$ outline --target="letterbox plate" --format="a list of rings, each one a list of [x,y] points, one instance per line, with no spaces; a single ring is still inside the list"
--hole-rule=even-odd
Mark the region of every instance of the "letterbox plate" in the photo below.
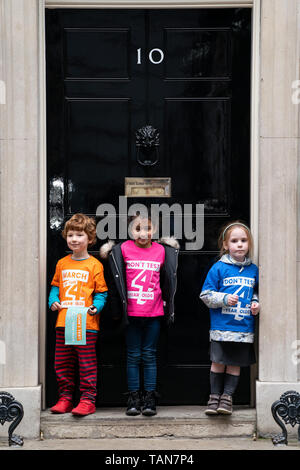
[[[171,197],[171,178],[167,177],[144,178],[140,177],[125,177],[125,196],[130,197]]]

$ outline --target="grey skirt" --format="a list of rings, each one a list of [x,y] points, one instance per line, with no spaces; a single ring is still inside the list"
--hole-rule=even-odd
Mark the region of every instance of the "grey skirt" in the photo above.
[[[217,363],[226,365],[239,366],[244,367],[256,363],[255,351],[253,343],[231,342],[216,341],[212,340],[210,343],[210,357],[211,361]]]

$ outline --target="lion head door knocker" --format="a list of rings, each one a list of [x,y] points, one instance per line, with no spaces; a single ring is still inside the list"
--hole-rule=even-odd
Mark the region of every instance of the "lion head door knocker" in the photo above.
[[[159,138],[159,131],[150,125],[146,125],[136,131],[136,137],[137,159],[138,163],[143,166],[153,166],[158,163],[159,157],[159,147],[160,143]]]

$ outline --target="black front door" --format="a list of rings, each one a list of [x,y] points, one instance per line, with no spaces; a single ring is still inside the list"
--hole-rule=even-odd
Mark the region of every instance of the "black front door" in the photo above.
[[[249,194],[250,166],[249,162],[251,17],[251,9],[136,10],[50,10],[46,12],[47,85],[47,133],[49,209],[48,214],[48,286],[51,280],[57,260],[66,254],[66,245],[60,234],[64,221],[78,211],[94,216],[99,204],[110,203],[118,210],[120,196],[124,195],[125,177],[171,177],[171,196],[167,198],[129,199],[128,205],[137,201],[145,203],[191,204],[192,210],[200,203],[205,207],[204,245],[189,250],[184,235],[180,240],[181,249],[179,258],[175,324],[161,335],[158,358],[158,387],[162,404],[205,404],[209,393],[209,316],[207,308],[199,301],[199,293],[207,271],[217,254],[217,237],[220,226],[228,220],[240,218],[249,223]],[[124,404],[122,392],[126,391],[126,369],[124,335],[106,323],[104,311],[102,329],[98,342],[99,370],[98,406]],[[150,125],[159,131],[158,162],[152,166],[145,166],[137,162],[136,131],[146,125]],[[47,317],[47,382],[46,387],[47,407],[56,400],[56,383],[53,368],[55,314],[49,311]],[[249,370],[244,368],[236,399],[236,403],[247,404],[250,400]],[[97,257],[103,240],[99,240],[91,254]]]

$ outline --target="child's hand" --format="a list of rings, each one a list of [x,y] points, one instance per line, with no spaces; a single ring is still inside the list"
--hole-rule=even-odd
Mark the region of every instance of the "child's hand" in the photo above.
[[[232,306],[236,305],[239,299],[238,295],[234,295],[228,294],[227,299],[227,304],[231,306]]]
[[[260,309],[260,304],[257,302],[252,302],[251,307],[251,312],[253,316],[254,314],[254,316],[258,314]]]
[[[56,301],[57,302],[54,302],[51,306],[51,310],[54,311],[62,309],[62,307],[60,303]]]
[[[95,315],[97,312],[97,308],[93,305],[91,305],[87,312],[87,313],[91,315]]]

